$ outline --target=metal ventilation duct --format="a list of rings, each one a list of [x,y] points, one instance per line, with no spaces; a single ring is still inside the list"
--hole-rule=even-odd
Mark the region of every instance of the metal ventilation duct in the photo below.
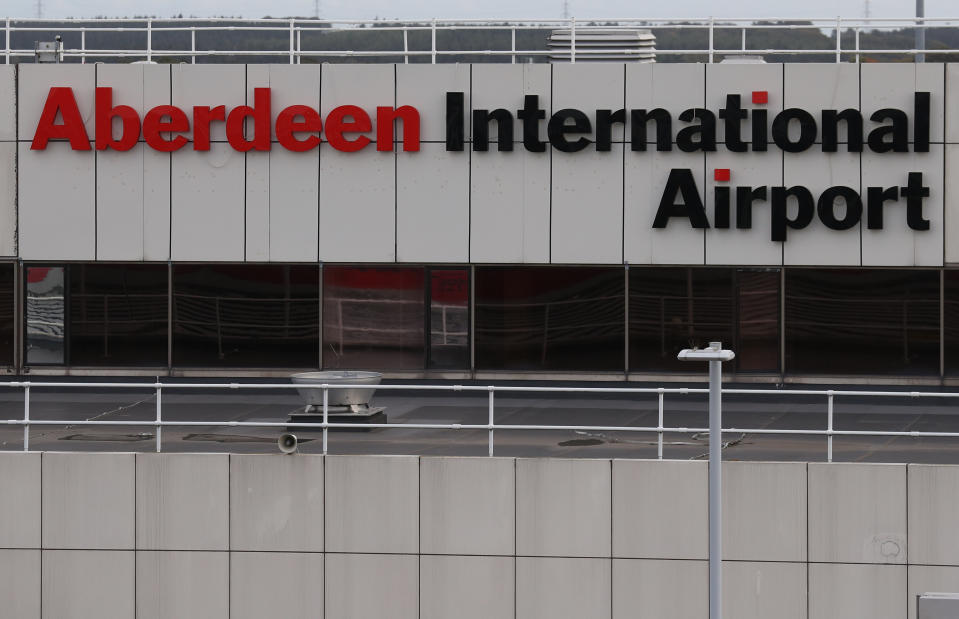
[[[648,29],[630,29],[586,27],[575,29],[575,62],[655,62],[655,35]],[[570,62],[574,35],[570,29],[558,29],[552,31],[548,40],[548,45],[550,62]]]

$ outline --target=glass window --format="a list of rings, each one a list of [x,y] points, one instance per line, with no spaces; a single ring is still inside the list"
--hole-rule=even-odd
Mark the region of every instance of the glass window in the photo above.
[[[429,367],[439,369],[468,369],[470,364],[469,349],[469,280],[468,271],[464,269],[431,269],[430,274],[430,354]]]
[[[15,290],[14,281],[15,265],[9,263],[0,265],[0,365],[12,366],[14,362],[15,308]]]
[[[736,362],[725,365],[726,369],[747,372],[777,372],[779,367],[779,270],[754,270],[723,268],[633,267],[630,271],[630,370],[649,372],[674,371],[688,372],[693,370],[688,363],[679,361],[676,356],[683,348],[704,347],[711,341],[719,341],[736,352]]]
[[[373,267],[325,266],[323,276],[323,326],[324,344],[323,357],[324,367],[331,369],[424,369],[426,360],[426,311],[425,269],[421,267]]]
[[[64,267],[46,266],[30,266],[25,269],[26,273],[26,361],[27,365],[38,364],[65,364],[64,318],[65,314],[65,290]]]
[[[959,374],[959,270],[944,270],[944,336],[945,370],[947,374]]]
[[[77,264],[69,266],[69,359],[71,365],[166,365],[168,340],[168,270],[167,265]]]
[[[871,269],[791,269],[786,271],[786,305],[785,309],[786,369],[790,372],[821,374],[939,374],[939,271]]]
[[[174,364],[182,366],[313,368],[318,366],[319,286],[318,267],[310,265],[212,265],[176,265],[173,270]]]
[[[623,268],[540,266],[521,267],[481,267],[476,270],[475,295],[475,339],[477,368],[491,370],[548,370],[603,371],[624,369],[625,315],[625,284]]]

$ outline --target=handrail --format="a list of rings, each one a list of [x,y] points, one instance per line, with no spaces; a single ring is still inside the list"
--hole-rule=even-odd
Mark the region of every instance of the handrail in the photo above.
[[[848,59],[858,63],[863,55],[903,55],[920,60],[926,53],[932,57],[959,52],[959,49],[869,49],[860,47],[860,35],[864,32],[945,27],[959,27],[959,17],[941,18],[847,18],[829,17],[804,19],[801,24],[794,18],[707,18],[701,19],[667,18],[622,18],[590,22],[581,18],[501,20],[475,19],[435,19],[418,21],[278,18],[249,19],[231,18],[96,18],[35,19],[6,17],[3,25],[5,37],[4,60],[8,64],[17,58],[32,57],[36,51],[30,47],[13,48],[12,36],[18,33],[80,33],[80,46],[62,49],[63,58],[86,62],[88,58],[140,58],[150,62],[155,58],[181,59],[195,64],[197,58],[224,57],[286,57],[290,64],[300,63],[303,58],[401,58],[404,64],[417,57],[428,57],[433,64],[449,56],[507,57],[515,64],[517,56],[529,59],[554,55],[558,51],[546,49],[545,36],[539,49],[517,48],[516,32],[567,29],[570,35],[569,61],[583,60],[596,53],[633,54],[636,49],[611,49],[595,50],[583,47],[584,33],[593,27],[606,31],[646,29],[697,30],[706,32],[709,41],[704,49],[655,49],[654,53],[661,56],[680,55],[701,56],[711,63],[719,56],[735,54],[833,57],[836,63]],[[746,32],[765,30],[817,30],[836,40],[833,47],[821,49],[791,49],[749,48]],[[309,37],[350,33],[403,33],[392,48],[372,50],[303,49],[311,43]],[[197,49],[196,32],[254,32],[276,34],[262,45],[272,49]],[[437,32],[482,30],[509,33],[508,41],[496,49],[439,49]],[[145,41],[141,48],[123,49],[91,47],[89,33],[143,33]],[[164,34],[190,33],[190,49],[163,49],[157,45]],[[424,49],[410,49],[409,33],[422,33],[430,39]],[[740,34],[735,45],[723,46],[718,44],[715,34],[728,31]],[[842,32],[849,32],[853,41],[843,41]]]
[[[488,432],[488,456],[494,456],[494,434],[499,431],[556,431],[653,433],[657,434],[657,459],[663,459],[664,435],[668,433],[707,433],[708,428],[665,425],[665,395],[709,394],[708,388],[670,387],[590,387],[430,384],[382,384],[375,387],[379,391],[484,392],[488,394],[488,422],[484,424],[470,423],[370,423],[362,427],[370,429],[476,430]],[[163,427],[290,428],[322,430],[323,454],[328,453],[328,430],[341,428],[357,428],[356,424],[329,422],[328,391],[340,389],[369,389],[370,385],[318,384],[307,387],[323,390],[322,422],[262,421],[169,421],[162,417],[162,393],[177,390],[295,390],[305,386],[289,383],[210,383],[15,381],[2,381],[0,389],[23,389],[23,418],[0,420],[0,426],[22,426],[24,430],[23,451],[30,451],[30,430],[32,426],[70,426],[155,427],[156,451],[162,452],[162,431]],[[657,394],[658,421],[656,426],[511,424],[495,423],[495,395],[501,393],[626,394]],[[155,418],[150,420],[105,420],[98,418],[80,420],[31,418],[31,394],[34,390],[52,388],[122,390],[150,389],[155,392]],[[826,396],[827,424],[825,428],[791,429],[727,427],[721,430],[726,434],[786,435],[791,436],[824,436],[827,440],[827,462],[833,462],[833,440],[835,436],[853,436],[925,438],[959,438],[959,432],[899,430],[838,430],[834,428],[834,403],[836,397],[865,397],[958,399],[959,392],[884,391],[823,389],[764,389],[722,388],[724,395],[777,396]]]

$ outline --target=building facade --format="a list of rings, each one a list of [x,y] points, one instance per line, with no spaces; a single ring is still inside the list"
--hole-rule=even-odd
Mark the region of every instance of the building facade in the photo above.
[[[738,353],[728,372],[741,381],[959,384],[959,178],[959,72],[950,64],[488,64],[264,65],[28,64],[0,66],[0,363],[10,374],[275,374],[309,368],[382,370],[392,376],[454,378],[686,379],[690,370],[675,361],[678,350],[718,339]]]

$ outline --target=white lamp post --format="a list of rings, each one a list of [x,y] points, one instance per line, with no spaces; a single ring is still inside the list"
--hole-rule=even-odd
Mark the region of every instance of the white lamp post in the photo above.
[[[735,353],[731,350],[723,350],[721,342],[710,342],[707,349],[684,349],[677,355],[680,361],[709,361],[709,491],[709,619],[721,619],[722,615],[721,575],[722,547],[722,507],[721,482],[722,438],[721,403],[721,363],[735,358]]]

